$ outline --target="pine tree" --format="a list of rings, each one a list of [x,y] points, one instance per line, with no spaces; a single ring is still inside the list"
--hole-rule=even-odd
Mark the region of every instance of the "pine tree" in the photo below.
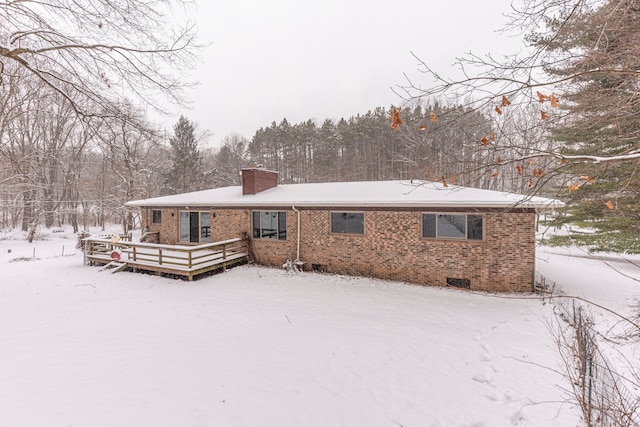
[[[563,153],[568,155],[623,156],[640,151],[640,99],[638,95],[640,60],[640,2],[633,0],[610,0],[598,9],[576,15],[576,19],[556,30],[554,38],[541,40],[553,52],[574,52],[567,60],[548,70],[555,77],[573,76],[562,97],[568,119],[563,121],[552,131],[552,136],[566,147]],[[595,228],[598,234],[572,236],[598,250],[627,250],[640,251],[640,164],[636,158],[624,161],[574,164],[567,168],[574,176],[571,182],[570,203],[568,220]]]
[[[183,116],[180,116],[178,122],[173,126],[174,134],[169,140],[171,151],[172,166],[165,178],[165,192],[169,194],[174,194],[200,190],[206,188],[209,174],[205,173],[201,156],[198,146],[198,140],[195,133],[195,124]]]

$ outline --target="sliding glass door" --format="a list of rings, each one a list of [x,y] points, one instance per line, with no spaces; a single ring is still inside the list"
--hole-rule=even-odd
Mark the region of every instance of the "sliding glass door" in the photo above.
[[[181,211],[179,215],[179,238],[180,242],[203,243],[211,242],[211,217],[209,212],[187,211]]]

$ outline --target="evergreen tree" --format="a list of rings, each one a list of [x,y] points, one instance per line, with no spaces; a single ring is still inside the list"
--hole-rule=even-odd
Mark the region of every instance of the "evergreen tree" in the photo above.
[[[172,167],[165,177],[165,193],[170,194],[174,194],[200,190],[206,188],[208,179],[210,174],[205,173],[201,156],[198,146],[198,140],[195,133],[195,124],[183,116],[180,116],[179,121],[173,126],[174,134],[170,139]]]
[[[572,21],[562,23],[563,27],[554,28],[554,39],[541,38],[538,43],[545,43],[549,51],[561,53],[574,52],[557,66],[547,68],[548,72],[560,79],[573,76],[563,95],[565,112],[570,119],[561,121],[551,135],[565,146],[563,153],[569,156],[626,156],[640,151],[640,101],[638,97],[640,60],[640,2],[633,0],[609,0],[599,9],[583,11]],[[598,234],[571,236],[600,250],[618,249],[640,251],[640,164],[637,159],[630,159],[610,162],[582,163],[568,166],[568,171],[574,175],[569,196],[569,220],[598,229]],[[552,26],[559,26],[561,22],[553,22]]]

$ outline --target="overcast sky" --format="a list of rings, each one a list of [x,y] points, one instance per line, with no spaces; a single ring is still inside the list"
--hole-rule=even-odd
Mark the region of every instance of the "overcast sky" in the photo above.
[[[292,124],[312,118],[320,124],[327,118],[338,119],[366,112],[378,106],[401,105],[402,101],[390,88],[406,83],[403,73],[408,74],[422,85],[428,85],[429,79],[420,73],[413,52],[445,75],[453,71],[455,57],[469,51],[479,54],[516,51],[521,43],[517,38],[498,33],[506,21],[503,14],[509,10],[510,0],[494,0],[483,2],[475,0],[450,0],[446,1],[408,0],[379,1],[371,0],[327,0],[315,2],[300,0],[200,0],[197,10],[198,32],[201,43],[211,43],[203,53],[204,63],[198,65],[191,76],[200,83],[197,89],[189,92],[193,102],[191,111],[174,109],[177,115],[166,119],[165,126],[169,131],[180,113],[214,133],[208,145],[217,146],[223,138],[234,132],[251,139],[257,129],[286,118]]]

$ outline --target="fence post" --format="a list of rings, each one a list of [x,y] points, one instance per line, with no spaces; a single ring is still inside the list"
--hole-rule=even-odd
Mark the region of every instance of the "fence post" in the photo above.
[[[593,360],[591,356],[589,356],[588,364],[589,368],[589,373],[588,394],[588,406],[587,421],[588,425],[591,425],[592,405],[591,401],[592,389],[592,366]]]

